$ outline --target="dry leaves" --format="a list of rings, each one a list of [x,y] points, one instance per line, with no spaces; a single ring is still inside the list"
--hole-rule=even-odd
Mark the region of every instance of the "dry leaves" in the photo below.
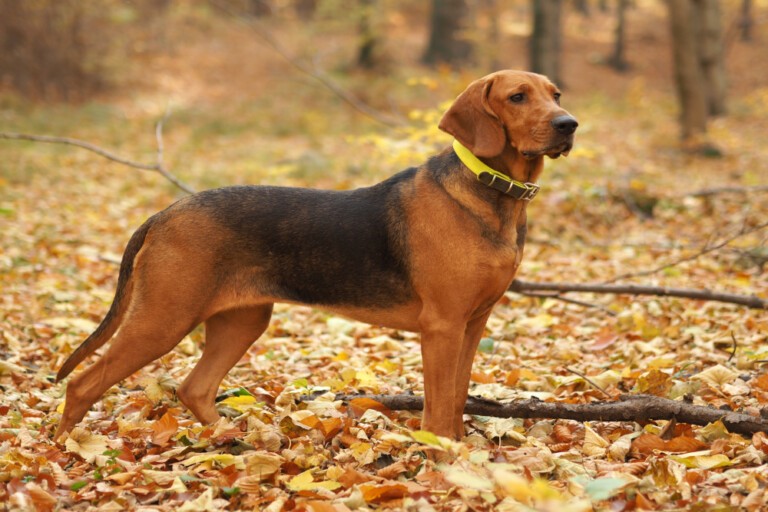
[[[225,378],[218,408],[227,417],[211,427],[199,425],[174,395],[200,354],[203,333],[195,330],[175,350],[111,389],[61,445],[50,441],[61,411],[65,384],[53,384],[54,372],[101,318],[112,299],[119,255],[133,228],[176,198],[154,175],[131,172],[83,155],[32,148],[5,160],[31,174],[15,181],[0,175],[0,463],[0,501],[12,510],[243,510],[341,512],[352,510],[548,510],[765,509],[768,504],[768,438],[760,433],[749,439],[729,433],[720,421],[701,428],[661,421],[611,423],[466,417],[467,438],[457,443],[420,430],[420,413],[390,410],[366,397],[342,403],[333,399],[333,392],[423,393],[419,344],[416,335],[368,326],[305,308],[278,306],[269,329]],[[694,198],[681,195],[698,188],[764,181],[765,144],[755,136],[768,130],[768,95],[760,89],[737,105],[741,117],[718,120],[714,128],[728,157],[718,160],[679,154],[668,141],[675,138],[674,116],[640,86],[620,105],[591,99],[567,105],[584,121],[569,159],[546,163],[542,193],[529,205],[530,235],[520,277],[542,281],[600,281],[682,259],[767,217],[765,195],[750,194]],[[641,392],[759,415],[768,405],[768,319],[764,313],[723,304],[623,296],[583,296],[593,308],[552,299],[507,295],[495,309],[472,367],[472,394],[499,399],[537,397],[551,402],[586,403],[623,393]],[[449,141],[435,130],[436,108],[413,115],[414,128],[405,133],[379,133],[351,141],[337,133],[292,134],[289,143],[270,132],[255,144],[284,152],[275,161],[292,160],[260,171],[244,149],[254,144],[253,134],[215,136],[200,145],[196,116],[215,114],[191,109],[167,139],[189,166],[187,181],[204,185],[248,182],[337,186],[364,185],[418,161]],[[766,296],[768,276],[754,256],[765,250],[766,232],[755,232],[722,249],[628,282],[714,289]],[[128,153],[145,151],[141,136],[151,121],[152,101],[121,107],[119,129],[103,127],[92,115],[72,128],[95,140],[111,130]],[[319,146],[333,157],[321,174],[302,181],[281,168],[296,168],[296,147]],[[616,193],[622,183],[658,198],[652,219],[639,219]],[[24,116],[3,106],[3,122],[22,124]],[[207,60],[177,58],[206,65],[227,58],[219,51]],[[338,104],[325,113],[306,116],[336,119]],[[248,110],[233,116],[213,120],[226,126]],[[456,80],[440,74],[437,84]]]

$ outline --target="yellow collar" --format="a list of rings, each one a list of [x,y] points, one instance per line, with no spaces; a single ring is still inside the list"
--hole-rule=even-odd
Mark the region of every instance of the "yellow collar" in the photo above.
[[[511,196],[517,199],[529,201],[535,197],[539,190],[539,186],[532,183],[525,183],[514,180],[502,173],[493,169],[483,162],[457,140],[453,140],[453,148],[459,158],[464,165],[477,176],[478,180],[484,184],[498,191]]]

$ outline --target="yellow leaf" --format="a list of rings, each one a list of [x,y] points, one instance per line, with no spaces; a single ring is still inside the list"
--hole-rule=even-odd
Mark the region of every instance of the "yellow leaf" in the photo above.
[[[67,451],[75,453],[79,455],[89,463],[93,463],[96,457],[103,454],[108,448],[107,437],[102,435],[91,433],[80,427],[74,427],[65,442],[65,446]]]
[[[255,452],[247,457],[245,461],[246,465],[246,471],[248,475],[257,476],[261,480],[266,480],[280,470],[282,462],[282,458],[276,455],[265,452]]]
[[[260,408],[260,402],[254,397],[250,395],[244,395],[240,396],[231,396],[217,403],[224,405],[242,413],[254,408]]]
[[[189,466],[197,464],[208,464],[210,468],[215,466],[224,467],[235,465],[236,469],[242,470],[246,467],[242,456],[237,456],[229,454],[222,454],[208,453],[194,456],[182,461],[182,465]]]
[[[295,476],[287,483],[287,487],[294,492],[303,491],[309,491],[321,489],[334,490],[342,486],[339,482],[327,480],[325,481],[315,482],[311,470],[308,470]]]
[[[493,483],[486,477],[480,476],[455,467],[452,467],[445,470],[445,476],[448,481],[458,486],[471,489],[480,490],[493,490]]]
[[[738,375],[739,374],[721,365],[716,365],[705,370],[691,377],[695,379],[701,380],[713,387],[717,387],[735,380]]]
[[[429,431],[421,430],[411,432],[411,435],[414,440],[420,443],[435,446],[441,446],[438,436]]]
[[[704,451],[696,452],[680,455],[670,455],[670,458],[680,463],[689,468],[702,469],[710,469],[729,466],[732,464],[729,458],[723,454],[719,454],[711,455],[711,450],[706,450]]]
[[[585,436],[582,450],[585,455],[601,457],[605,454],[606,450],[610,443],[589,427],[585,425]]]

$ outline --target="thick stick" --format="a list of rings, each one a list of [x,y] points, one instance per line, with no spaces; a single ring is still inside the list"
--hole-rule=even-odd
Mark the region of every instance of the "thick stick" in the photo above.
[[[674,288],[655,286],[628,285],[610,284],[603,284],[547,283],[537,283],[519,280],[515,279],[509,287],[509,291],[525,294],[531,292],[554,292],[559,293],[574,292],[608,294],[648,295],[673,297],[738,304],[756,309],[768,309],[768,301],[754,295],[742,295],[716,292],[709,290],[699,289]]]
[[[742,413],[727,411],[649,395],[621,395],[618,401],[604,401],[585,404],[574,404],[546,402],[536,399],[528,399],[505,403],[470,397],[463,411],[467,414],[498,417],[570,419],[580,421],[624,421],[643,422],[674,419],[679,422],[697,425],[704,425],[721,420],[730,432],[749,435],[759,432],[768,433],[768,420]],[[423,410],[423,396],[407,395],[337,395],[335,399],[347,401],[363,397],[375,400],[392,410]]]

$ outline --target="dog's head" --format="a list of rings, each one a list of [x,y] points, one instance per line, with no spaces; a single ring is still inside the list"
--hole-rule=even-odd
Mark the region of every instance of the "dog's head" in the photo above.
[[[450,134],[477,156],[490,158],[500,155],[508,144],[526,158],[533,158],[545,155],[555,158],[568,154],[573,145],[574,133],[578,125],[577,120],[559,105],[560,91],[546,76],[522,71],[506,70],[491,74],[473,82],[458,97],[439,123],[439,128]]]

